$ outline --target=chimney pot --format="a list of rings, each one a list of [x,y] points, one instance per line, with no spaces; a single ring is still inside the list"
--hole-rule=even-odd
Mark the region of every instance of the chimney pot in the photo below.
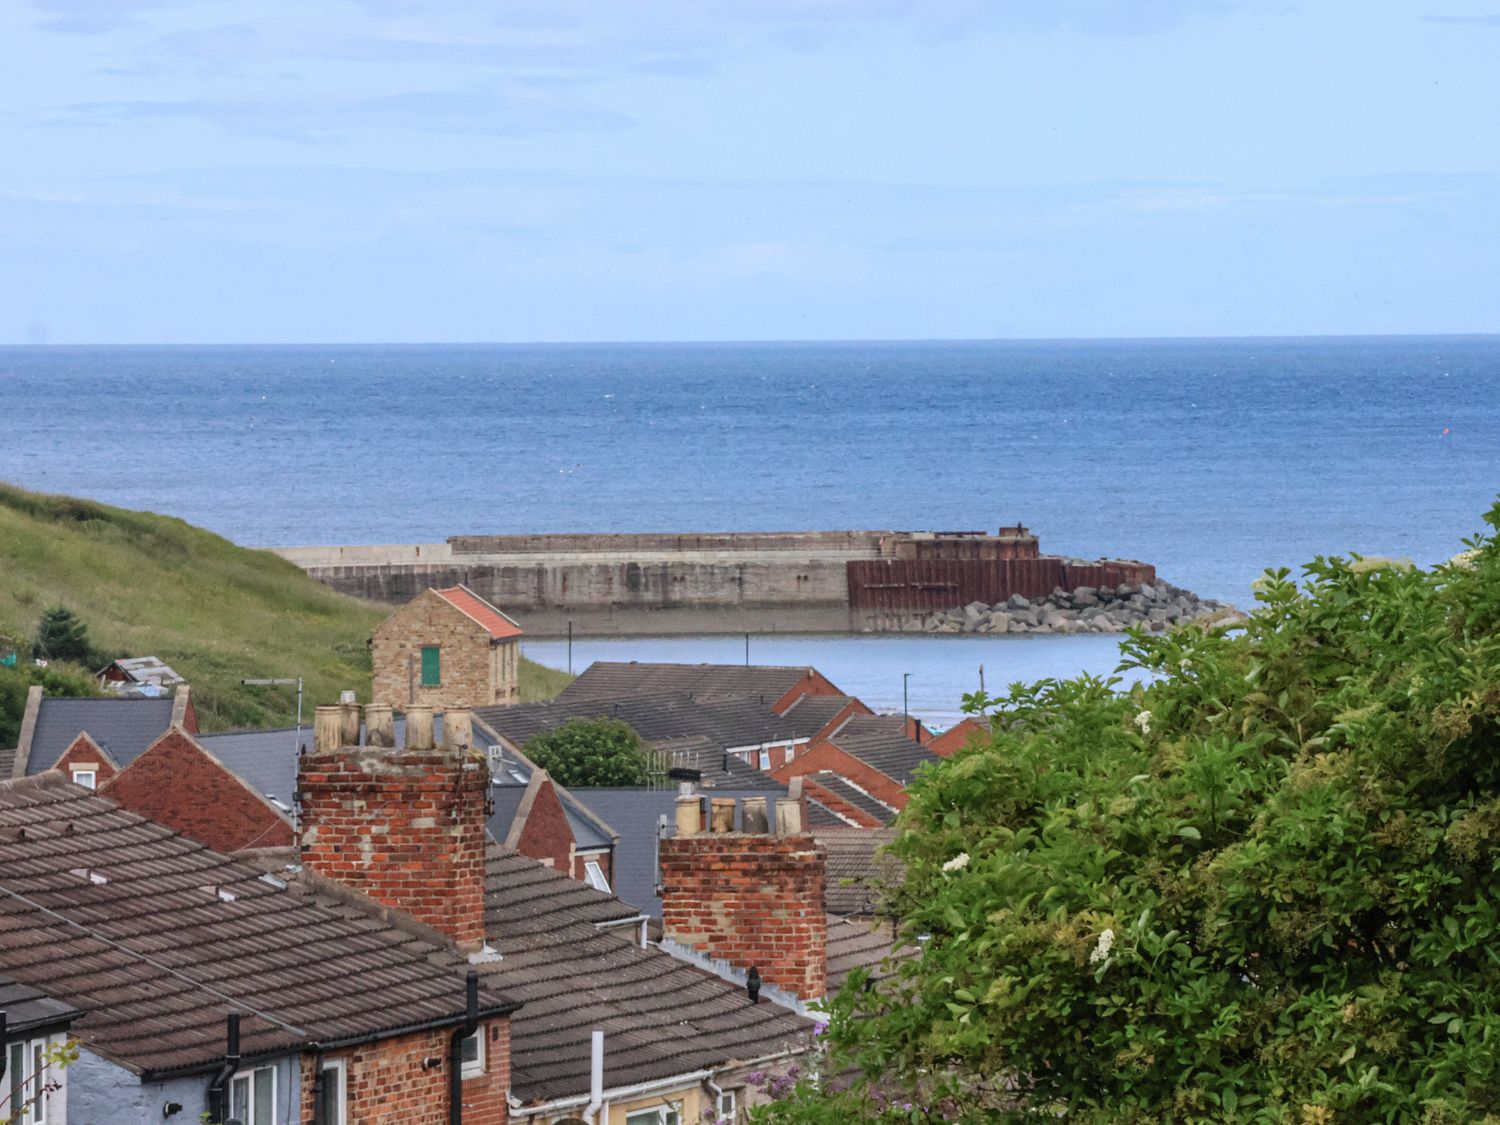
[[[734,829],[734,822],[737,801],[733,798],[720,798],[716,797],[711,799],[711,817],[710,830],[714,833],[732,833]]]
[[[365,721],[365,740],[367,746],[391,748],[395,746],[393,709],[390,705],[370,704],[364,709]]]
[[[801,806],[799,801],[788,798],[778,798],[776,802],[777,824],[777,834],[783,836],[797,835],[803,833],[802,823]]]
[[[467,750],[472,742],[472,712],[466,709],[456,709],[445,712],[443,722],[443,741],[446,748],[457,750]]]
[[[339,706],[340,714],[340,745],[345,746],[356,746],[360,744],[360,707],[353,697],[354,692],[343,692]]]
[[[754,834],[763,835],[768,833],[769,827],[766,797],[751,797],[744,799],[742,807],[742,831],[748,834]]]
[[[702,825],[701,799],[695,796],[679,796],[676,801],[675,823],[677,836],[685,837],[696,835],[701,831]]]
[[[342,743],[341,733],[342,729],[342,708],[338,705],[320,705],[315,708],[314,725],[314,747],[316,751],[338,749]]]
[[[434,747],[433,724],[433,707],[426,705],[413,705],[408,707],[405,716],[405,750],[430,750]]]

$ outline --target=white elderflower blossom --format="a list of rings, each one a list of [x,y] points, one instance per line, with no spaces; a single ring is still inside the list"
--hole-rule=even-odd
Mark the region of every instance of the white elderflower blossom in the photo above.
[[[967,852],[961,852],[943,864],[941,869],[945,872],[953,872],[967,867],[971,858]]]
[[[1089,960],[1091,964],[1101,962],[1108,958],[1114,942],[1114,933],[1112,928],[1107,928],[1100,933],[1094,950],[1090,953]]]
[[[1142,735],[1149,735],[1152,716],[1150,710],[1144,710],[1135,715],[1134,722]]]

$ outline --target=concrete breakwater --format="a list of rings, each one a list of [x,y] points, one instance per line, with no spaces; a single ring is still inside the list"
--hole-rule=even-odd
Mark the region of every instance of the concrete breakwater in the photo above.
[[[1058,589],[1043,599],[1030,599],[1018,593],[993,606],[977,601],[960,608],[934,614],[923,620],[903,623],[902,632],[1013,634],[1043,633],[1048,634],[1116,633],[1138,627],[1154,633],[1202,619],[1217,622],[1243,620],[1244,615],[1229,604],[1202,598],[1168,582],[1113,587]]]
[[[427,588],[464,584],[514,616],[532,636],[587,635],[658,635],[738,632],[827,633],[903,630],[949,608],[981,600],[989,606],[1015,595],[1045,599],[1052,591],[1155,583],[1155,567],[1133,560],[1088,560],[1040,553],[1037,537],[1019,525],[988,532],[859,531],[499,536],[455,536],[436,544],[275,548],[275,552],[335,589],[365,598],[400,604]]]

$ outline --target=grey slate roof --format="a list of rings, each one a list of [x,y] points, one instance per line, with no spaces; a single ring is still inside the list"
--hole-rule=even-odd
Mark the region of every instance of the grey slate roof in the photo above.
[[[12,1035],[63,1030],[83,1014],[81,1009],[47,995],[37,989],[0,975],[0,1011],[6,1012],[8,1033]]]
[[[872,978],[877,980],[886,975],[882,964],[893,955],[894,940],[889,922],[839,917],[830,915],[828,919],[828,936],[826,958],[829,992],[833,993],[842,987],[851,971],[858,967],[869,970]]]
[[[512,1021],[512,1086],[515,1096],[528,1105],[589,1092],[590,1032],[597,1027],[605,1031],[605,1089],[771,1056],[803,1045],[811,1023],[772,1003],[750,1004],[743,990],[653,948],[643,950],[629,940],[635,927],[600,931],[597,922],[630,917],[636,912],[561,873],[513,854],[491,849],[486,899],[490,943],[502,953],[501,962],[480,968],[504,992],[525,1002]]]
[[[259,794],[292,805],[296,786],[298,747],[311,750],[313,743],[312,726],[304,725],[300,732],[300,741],[295,727],[202,734],[194,736],[199,743]],[[404,718],[394,719],[394,736],[397,746],[404,745]],[[441,714],[434,717],[434,737],[440,741],[442,737]],[[476,744],[482,744],[482,738],[476,735]]]
[[[486,728],[515,747],[523,747],[535,736],[575,719],[608,718],[627,723],[647,745],[672,752],[676,765],[701,771],[704,785],[775,786],[759,770],[724,754],[725,750],[793,740],[793,726],[757,699],[723,699],[701,700],[678,694],[608,700],[584,699],[476,709],[476,729]]]
[[[856,729],[856,723],[863,717],[857,717],[826,740],[875,769],[903,785],[909,784],[914,778],[917,768],[925,764],[940,762],[942,758],[925,747],[907,738],[899,727],[862,724]],[[867,733],[854,733],[857,729]]]
[[[272,884],[254,865],[227,858],[51,774],[0,784],[0,960],[6,975],[85,1011],[73,1030],[90,1050],[145,1075],[213,1068],[222,1058],[225,1012],[238,1009],[242,1016],[242,1045],[247,1056],[270,1056],[416,1024],[456,1025],[464,1019],[464,961],[455,954],[365,912],[295,886]],[[513,1010],[512,1001],[483,989],[480,1006],[489,1015]]]
[[[825,849],[826,875],[825,905],[829,913],[841,916],[872,913],[878,905],[880,885],[900,880],[901,867],[898,860],[880,851],[897,837],[896,829],[867,829],[845,827],[833,829],[817,829],[814,834]]]
[[[665,694],[680,694],[701,697],[724,696],[745,696],[760,699],[767,705],[774,704],[801,681],[817,674],[811,667],[780,666],[614,662],[594,662],[559,694],[559,699],[570,702],[582,699],[613,699]]]
[[[675,821],[676,790],[604,789],[574,789],[571,793],[620,834],[615,850],[613,887],[619,898],[644,913],[656,918],[661,917],[661,901],[656,892],[656,847],[658,819],[665,815],[670,835]],[[772,790],[711,790],[713,797],[764,797],[771,801],[787,792],[783,786]]]
[[[833,720],[849,704],[858,702],[854,697],[843,695],[805,695],[794,702],[782,716],[798,738],[810,738],[817,734]]]
[[[831,771],[821,771],[808,776],[808,780],[821,786],[830,793],[877,820],[884,826],[895,820],[896,810],[884,804],[840,775]]]
[[[122,769],[131,763],[170,727],[174,703],[172,698],[143,699],[133,698],[44,698],[39,707],[25,772],[32,775],[51,769],[80,733],[86,732],[102,747],[108,751]]]
[[[16,752],[15,747],[8,749],[0,749],[0,782],[8,779],[13,775]]]
[[[813,797],[806,797],[805,802],[808,827],[814,830],[848,827],[849,823]]]

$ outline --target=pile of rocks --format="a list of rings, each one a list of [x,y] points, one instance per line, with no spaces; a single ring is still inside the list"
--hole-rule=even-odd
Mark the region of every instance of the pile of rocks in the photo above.
[[[1137,625],[1155,633],[1198,619],[1242,620],[1244,616],[1228,604],[1201,598],[1191,592],[1161,581],[1155,584],[1098,588],[1080,587],[1070,592],[1057,587],[1048,597],[1032,600],[1018,594],[994,606],[977,601],[959,609],[932,614],[923,621],[913,620],[902,626],[904,631],[943,633],[1037,634],[1118,633]]]

